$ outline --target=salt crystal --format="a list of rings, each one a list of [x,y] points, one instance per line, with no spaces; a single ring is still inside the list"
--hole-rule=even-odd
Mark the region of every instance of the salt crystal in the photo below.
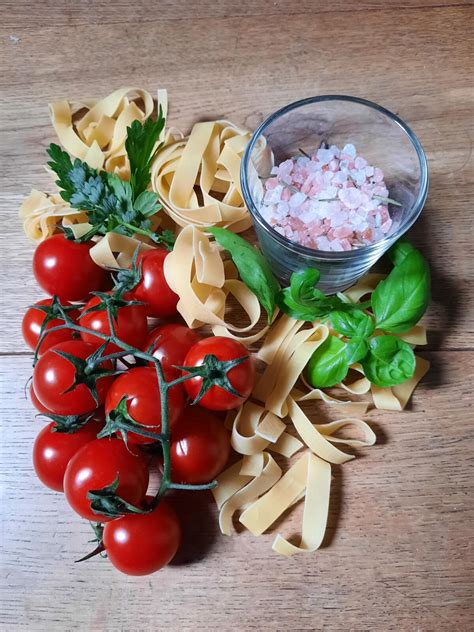
[[[384,176],[383,171],[379,168],[375,168],[373,178],[375,182],[379,183],[383,181],[384,180]]]
[[[372,177],[374,174],[374,167],[369,165],[365,167],[365,173],[366,177]]]
[[[277,178],[270,178],[266,181],[265,186],[267,190],[270,190],[275,189],[279,184],[279,182]]]
[[[304,193],[298,192],[292,195],[289,201],[290,208],[294,208],[301,205],[305,200],[306,199],[306,195]]]
[[[365,168],[366,167],[368,163],[367,162],[363,157],[359,156],[357,156],[354,162],[354,165],[357,170],[361,170]]]
[[[325,165],[329,164],[334,157],[334,153],[332,149],[329,149],[319,148],[316,154],[318,161],[324,165]]]
[[[330,241],[324,235],[319,237],[315,240],[317,245],[317,248],[321,250],[330,250]]]
[[[349,208],[356,208],[360,205],[361,199],[361,192],[356,188],[348,188],[339,190],[338,195],[340,200]]]
[[[342,154],[345,154],[351,157],[351,158],[355,158],[356,156],[356,149],[354,145],[352,144],[346,144],[341,151]]]

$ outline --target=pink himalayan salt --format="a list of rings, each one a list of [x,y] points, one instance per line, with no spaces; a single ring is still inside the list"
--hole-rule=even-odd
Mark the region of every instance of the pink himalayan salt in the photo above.
[[[392,222],[386,204],[373,196],[388,197],[388,190],[384,181],[384,174],[380,168],[369,165],[362,156],[358,156],[354,145],[348,144],[341,149],[334,145],[320,148],[309,157],[295,156],[272,168],[271,175],[265,182],[265,193],[260,212],[276,231],[290,240],[310,248],[337,252],[350,250],[379,241],[389,232]]]

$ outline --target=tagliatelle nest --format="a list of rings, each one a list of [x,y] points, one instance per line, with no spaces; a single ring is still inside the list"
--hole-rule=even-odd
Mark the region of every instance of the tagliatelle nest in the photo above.
[[[191,224],[198,227],[215,226],[224,227],[238,233],[250,227],[251,219],[244,203],[240,186],[240,163],[245,148],[250,138],[249,132],[227,121],[218,121],[198,123],[193,126],[190,136],[174,142],[160,151],[152,167],[152,188],[158,195],[167,212],[179,226],[185,227]]]

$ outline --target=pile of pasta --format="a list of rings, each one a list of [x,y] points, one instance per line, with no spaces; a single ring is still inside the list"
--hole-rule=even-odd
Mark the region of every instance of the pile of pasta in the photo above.
[[[417,356],[414,378],[393,388],[379,388],[367,381],[359,364],[352,365],[350,374],[359,376],[339,385],[338,395],[307,386],[302,373],[311,356],[329,335],[338,335],[325,322],[303,323],[276,311],[271,324],[264,322],[258,299],[239,278],[235,267],[205,230],[208,225],[222,226],[239,233],[252,225],[240,190],[240,162],[250,133],[226,120],[196,123],[187,137],[171,127],[166,129],[159,140],[163,145],[152,166],[152,189],[158,193],[163,209],[153,220],[155,227],[173,228],[177,236],[174,248],[165,259],[165,274],[168,284],[179,296],[178,311],[190,328],[208,327],[214,335],[232,337],[248,347],[260,346],[255,355],[262,368],[250,399],[238,410],[230,412],[226,420],[234,449],[241,458],[219,476],[213,494],[219,510],[219,522],[222,533],[232,535],[235,518],[255,536],[265,533],[287,509],[304,499],[303,523],[296,543],[277,533],[272,548],[283,555],[315,551],[323,541],[328,516],[332,466],[339,466],[355,458],[343,449],[373,446],[377,438],[367,422],[361,419],[372,402],[377,409],[403,411],[417,383],[428,370],[429,362]],[[144,121],[154,112],[153,98],[144,90],[123,87],[102,100],[61,101],[50,106],[52,122],[61,144],[69,153],[95,167],[129,178],[129,165],[125,150],[126,127],[134,120]],[[33,190],[20,209],[26,235],[39,242],[68,225],[78,237],[89,229],[86,212],[72,208],[56,193],[51,195]],[[129,267],[134,251],[156,247],[145,239],[110,233],[98,239],[90,254],[98,264],[109,269]],[[354,303],[370,295],[382,276],[370,273],[344,294]],[[306,403],[318,400],[343,417],[324,424],[304,412]],[[400,337],[413,346],[426,344],[426,331],[420,325]],[[167,92],[159,89],[157,102],[167,114]]]
[[[255,357],[265,366],[258,378],[250,399],[236,412],[229,413],[226,422],[231,432],[232,447],[242,458],[218,477],[218,486],[212,491],[219,510],[219,521],[221,532],[229,536],[234,532],[233,519],[240,512],[239,522],[255,535],[261,535],[290,507],[304,498],[303,522],[299,542],[295,545],[280,534],[274,538],[273,549],[283,555],[315,551],[322,544],[328,516],[332,465],[341,465],[356,457],[337,446],[359,448],[374,445],[376,438],[372,428],[359,417],[367,412],[371,400],[351,401],[350,396],[371,395],[374,406],[380,409],[399,411],[405,407],[414,389],[429,367],[429,362],[417,356],[415,374],[411,380],[391,388],[379,388],[369,382],[358,363],[350,367],[360,378],[339,385],[348,395],[343,400],[320,389],[312,389],[306,385],[302,377],[304,369],[312,355],[330,334],[337,335],[325,322],[315,322],[310,325],[278,313],[270,327],[266,325],[254,331],[261,319],[260,307],[256,298],[236,276],[235,267],[228,261],[224,261],[216,243],[193,225],[183,228],[178,237],[173,251],[165,260],[165,273],[168,283],[179,296],[178,309],[189,327],[210,326],[214,334],[234,337],[247,346],[265,338]],[[336,411],[342,412],[343,418],[327,423],[320,423],[309,418],[303,409],[304,403],[319,400]],[[369,274],[344,294],[354,303],[369,295],[384,275]],[[233,312],[225,307],[227,298],[231,293],[250,321],[243,327],[237,327],[227,319]],[[400,337],[414,346],[426,344],[425,327],[417,326]],[[285,473],[272,455],[284,457],[290,466]]]
[[[251,219],[243,200],[240,184],[240,165],[245,147],[250,137],[250,132],[224,120],[196,123],[186,138],[177,128],[166,127],[159,140],[163,145],[152,167],[152,188],[158,193],[165,212],[177,229],[190,225],[201,227],[216,225],[239,233],[250,227]],[[144,121],[154,113],[155,105],[151,94],[145,90],[134,88],[122,88],[100,100],[60,101],[50,105],[51,120],[61,145],[74,158],[79,158],[94,168],[118,174],[124,180],[129,179],[130,169],[125,147],[127,128],[134,120]],[[86,232],[87,214],[80,210],[71,208],[58,194],[49,195],[33,189],[20,208],[26,235],[34,241],[42,241],[59,230],[60,225],[74,227],[79,232]],[[157,110],[160,106],[166,118],[168,107],[167,90],[157,90]],[[77,224],[85,227],[77,229]]]

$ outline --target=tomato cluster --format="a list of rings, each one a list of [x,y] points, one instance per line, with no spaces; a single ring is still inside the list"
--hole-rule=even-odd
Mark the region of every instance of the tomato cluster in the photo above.
[[[147,318],[178,319],[177,297],[166,282],[163,267],[167,252],[160,249],[149,250],[138,256],[139,276],[133,287],[113,286],[111,274],[97,266],[90,256],[91,243],[77,243],[57,234],[41,243],[34,254],[33,269],[38,284],[51,296],[28,308],[23,320],[22,330],[26,344],[37,352],[30,393],[34,407],[52,420],[38,433],[33,450],[33,464],[39,479],[53,490],[63,492],[71,508],[83,518],[101,524],[98,550],[104,550],[112,564],[124,573],[138,575],[154,572],[169,562],[179,547],[181,531],[177,517],[159,491],[156,498],[148,497],[149,469],[157,460],[163,474],[160,490],[175,487],[206,486],[224,469],[230,456],[230,438],[219,412],[237,407],[250,396],[255,377],[254,364],[246,349],[237,341],[220,337],[204,338],[180,322],[162,322],[149,331]]]

